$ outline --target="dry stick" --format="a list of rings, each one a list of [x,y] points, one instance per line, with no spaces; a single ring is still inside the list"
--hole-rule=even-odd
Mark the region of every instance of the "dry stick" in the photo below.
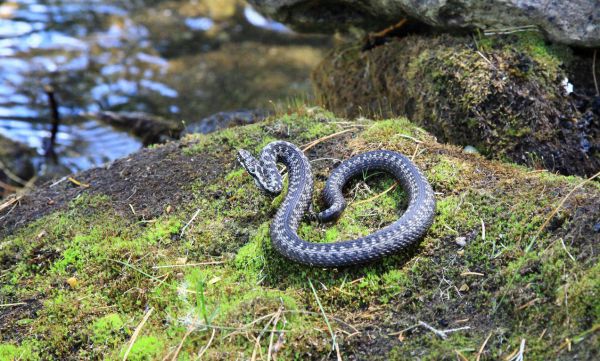
[[[5,307],[12,307],[24,305],[28,305],[27,304],[26,302],[20,302],[16,303],[2,304],[0,304],[0,308]]]
[[[0,205],[0,211],[2,211],[20,200],[23,196],[22,195],[13,198],[1,204]]]
[[[208,342],[200,351],[197,356],[196,360],[200,360],[204,353],[205,353],[212,343],[216,332],[216,329],[213,329],[212,332],[211,336]]]
[[[315,140],[305,145],[302,149],[303,153],[320,143],[324,141],[335,137],[352,131],[357,130],[357,129],[358,128],[354,127],[352,128],[346,129],[342,131],[325,136],[321,138]]]
[[[596,76],[596,65],[595,67],[596,59],[597,49],[595,49],[593,54],[592,71],[593,78],[596,92],[596,96],[600,96],[600,93]]]
[[[443,339],[447,339],[448,335],[446,334],[449,333],[454,332],[462,330],[470,329],[470,326],[466,326],[458,328],[445,330],[439,330],[422,321],[418,321],[418,325],[422,326],[428,329],[438,336]]]
[[[168,268],[189,267],[195,266],[210,265],[214,265],[223,264],[226,262],[224,261],[206,261],[208,262],[190,263],[183,264],[177,265],[178,264],[168,265],[154,266],[151,268],[156,269]]]
[[[489,334],[481,346],[477,354],[476,361],[480,361],[481,354],[483,353],[483,349],[484,350],[486,345],[493,333],[494,332],[490,332]]]
[[[154,309],[152,306],[145,314],[142,320],[138,326],[136,328],[133,334],[126,352],[125,353],[122,361],[126,361],[135,341],[136,341],[137,338],[141,330],[152,313]]]
[[[528,252],[533,245],[533,243],[539,236],[543,230],[548,224],[554,216],[560,209],[564,204],[569,197],[578,189],[582,187],[587,183],[600,176],[600,171],[594,175],[584,180],[577,185],[563,198],[559,204],[551,213],[546,219],[542,225],[537,231],[528,247],[527,246],[526,252]]]

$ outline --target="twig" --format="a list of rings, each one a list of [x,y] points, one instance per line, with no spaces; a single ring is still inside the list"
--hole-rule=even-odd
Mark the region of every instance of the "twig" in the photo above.
[[[80,187],[87,188],[91,187],[90,186],[90,184],[84,183],[75,179],[76,178],[71,177],[67,177],[67,181],[68,180],[74,184]]]
[[[489,334],[481,346],[477,354],[476,361],[480,361],[480,358],[486,345],[493,333],[494,332],[490,332]]]
[[[459,350],[454,350],[454,351],[457,355],[460,360],[461,361],[469,361],[467,357],[462,354]]]
[[[466,326],[458,328],[445,330],[439,330],[422,321],[418,321],[418,325],[419,325],[428,329],[438,336],[443,339],[447,339],[448,337],[448,333],[454,332],[462,330],[470,329],[470,326]]]
[[[600,176],[600,171],[594,175],[584,180],[574,187],[561,201],[557,207],[553,210],[540,227],[537,231],[532,240],[530,244],[527,246],[526,251],[527,253],[531,248],[535,241],[554,216],[560,209],[564,204],[569,197],[578,189],[582,187],[587,183]]]
[[[332,340],[332,349],[334,350],[338,350],[337,353],[337,360],[340,361],[342,360],[338,349],[339,347],[337,343],[335,333],[334,333],[330,323],[324,310],[319,298],[313,285],[309,277],[308,281],[314,296],[321,312],[330,333]]]
[[[211,336],[207,344],[200,350],[196,359],[196,360],[200,360],[212,343],[216,332],[216,329],[214,328],[213,327]]]
[[[315,140],[303,146],[302,151],[305,152],[320,143],[324,141],[332,138],[352,131],[357,130],[357,128],[356,127],[352,127],[336,133],[331,134]]]
[[[196,211],[192,217],[186,224],[182,229],[181,234],[180,232],[180,237],[184,237],[183,236],[186,230],[189,226],[195,219],[198,215],[201,210],[200,208],[196,210]]]
[[[123,361],[126,361],[131,350],[141,330],[152,313],[154,309],[152,306],[145,314],[142,320],[136,328],[129,343],[129,345],[123,357]]]
[[[21,195],[8,200],[0,205],[0,211],[2,211],[5,209],[18,202],[23,196]]]
[[[483,220],[484,219],[480,219],[481,223],[481,230],[482,240],[485,241],[486,237],[486,231],[485,224]]]
[[[600,93],[596,76],[596,70],[595,72],[596,66],[596,61],[597,49],[595,49],[593,54],[592,71],[593,78],[596,92],[596,96],[600,96]]]
[[[468,271],[464,272],[459,275],[464,277],[467,276],[479,276],[483,277],[484,275],[483,273]]]
[[[27,304],[26,302],[20,302],[16,303],[2,304],[0,304],[0,308],[7,307],[12,307],[24,305],[28,305]]]
[[[226,262],[224,261],[208,261],[206,262],[192,263],[167,265],[155,266],[151,267],[154,269],[170,268],[189,267],[207,265],[214,265],[223,264]]]

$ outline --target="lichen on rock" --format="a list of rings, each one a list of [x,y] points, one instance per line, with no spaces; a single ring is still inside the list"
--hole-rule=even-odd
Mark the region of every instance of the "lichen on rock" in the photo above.
[[[492,359],[506,358],[527,340],[526,358],[591,359],[597,356],[598,344],[598,221],[600,217],[600,186],[592,182],[579,186],[583,179],[552,174],[487,160],[454,146],[440,144],[430,134],[402,117],[381,121],[339,119],[318,108],[302,107],[251,125],[204,135],[187,135],[183,140],[145,150],[103,168],[87,171],[73,176],[90,187],[83,188],[68,181],[34,191],[8,212],[1,212],[0,247],[0,356],[29,359],[122,359],[136,328],[141,327],[130,353],[132,359],[194,358],[205,348],[204,359],[215,360],[274,354],[281,359],[320,359],[332,349],[330,326],[344,359],[454,359],[456,350],[473,359],[489,335],[482,357]],[[433,185],[438,204],[435,222],[425,238],[406,252],[372,264],[344,269],[323,270],[290,263],[271,248],[268,225],[281,200],[263,196],[248,175],[234,162],[237,147],[258,151],[272,139],[284,139],[300,145],[322,139],[306,153],[312,161],[318,191],[337,161],[361,152],[382,148],[399,151],[410,156]],[[330,241],[372,232],[396,218],[404,203],[403,193],[383,174],[369,174],[354,181],[346,191],[351,202],[340,221],[332,225],[303,222],[299,232],[311,241]],[[423,328],[411,328],[420,320],[440,329],[470,326],[444,340]],[[76,288],[66,282],[74,276],[79,281]],[[148,322],[139,326],[145,314]]]

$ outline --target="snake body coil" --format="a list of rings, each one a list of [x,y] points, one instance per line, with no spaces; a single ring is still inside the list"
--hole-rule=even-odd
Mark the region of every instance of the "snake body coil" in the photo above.
[[[413,163],[404,156],[396,152],[382,150],[363,153],[343,162],[332,173],[326,183],[324,194],[327,209],[316,215],[323,222],[334,220],[341,215],[346,205],[342,192],[344,185],[353,177],[366,171],[381,170],[392,174],[401,184],[409,199],[408,207],[402,216],[395,222],[373,233],[361,238],[331,243],[313,243],[302,240],[297,234],[298,227],[311,203],[313,188],[313,181],[310,163],[301,150],[293,144],[282,141],[274,141],[265,146],[257,160],[246,150],[238,151],[238,161],[253,176],[257,186],[268,193],[275,195],[282,191],[283,181],[275,164],[280,161],[287,167],[289,176],[288,192],[271,225],[270,233],[273,246],[285,256],[295,261],[305,264],[324,267],[341,267],[369,262],[391,254],[405,248],[423,236],[432,223],[435,210],[435,202],[431,186]]]

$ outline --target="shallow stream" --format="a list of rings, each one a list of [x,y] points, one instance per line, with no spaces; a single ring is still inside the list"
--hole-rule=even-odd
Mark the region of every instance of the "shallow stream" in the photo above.
[[[309,73],[321,58],[330,41],[322,37],[297,35],[279,23],[266,19],[240,0],[37,0],[0,1],[0,135],[27,144],[39,153],[38,166],[43,162],[44,149],[50,135],[52,117],[47,90],[50,85],[54,91],[61,122],[56,141],[56,151],[60,165],[71,171],[83,170],[129,154],[142,146],[142,142],[134,136],[96,121],[90,114],[105,110],[146,112],[179,122],[192,123],[218,111],[258,108],[272,108],[273,104],[310,93]]]

